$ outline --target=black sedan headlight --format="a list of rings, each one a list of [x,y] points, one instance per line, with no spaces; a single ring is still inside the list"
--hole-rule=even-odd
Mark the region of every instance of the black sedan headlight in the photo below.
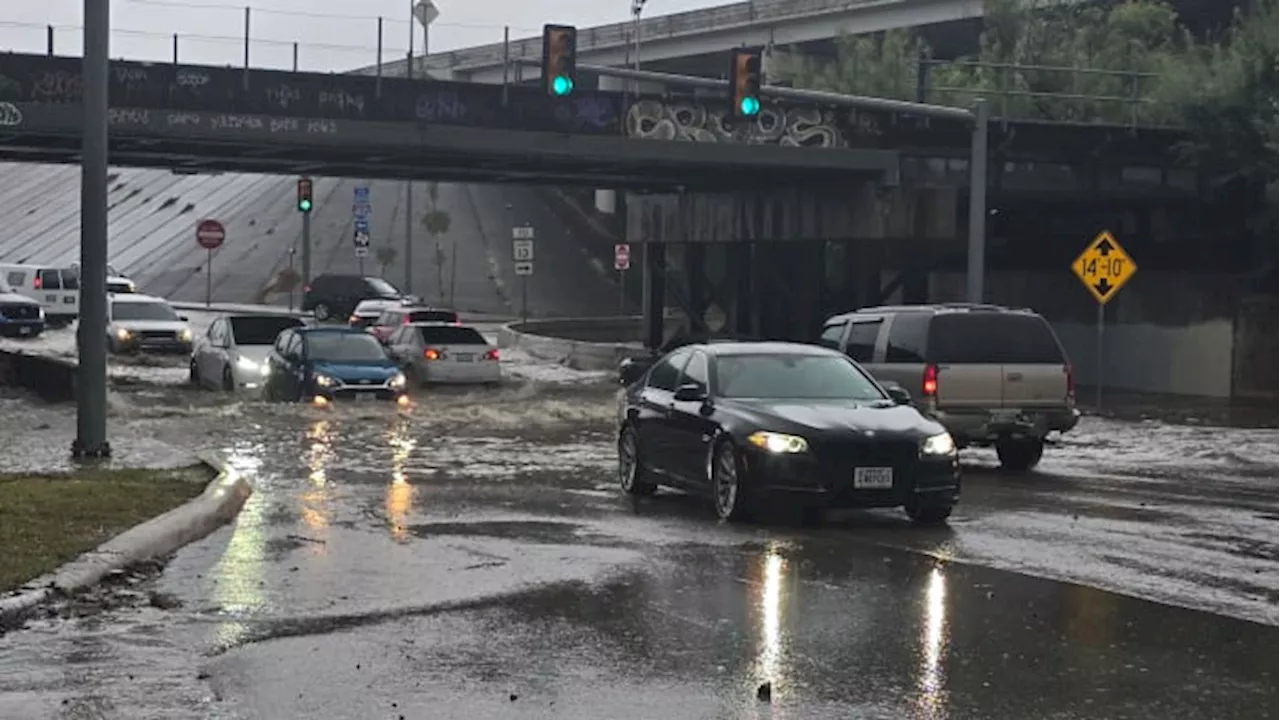
[[[920,453],[924,456],[932,456],[937,457],[954,455],[957,451],[954,440],[949,433],[944,432],[939,434],[928,437],[921,442]]]
[[[772,454],[796,454],[806,452],[809,447],[806,439],[795,435],[766,431],[758,431],[748,436],[747,441],[754,446]]]

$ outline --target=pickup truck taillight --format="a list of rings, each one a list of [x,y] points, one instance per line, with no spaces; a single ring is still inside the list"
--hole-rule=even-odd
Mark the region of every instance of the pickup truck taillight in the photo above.
[[[936,397],[938,388],[938,369],[936,365],[930,364],[925,367],[922,382],[922,396],[929,398]]]
[[[1075,403],[1076,387],[1074,369],[1070,363],[1063,365],[1063,370],[1066,377],[1067,389],[1067,393],[1066,398],[1069,403]]]

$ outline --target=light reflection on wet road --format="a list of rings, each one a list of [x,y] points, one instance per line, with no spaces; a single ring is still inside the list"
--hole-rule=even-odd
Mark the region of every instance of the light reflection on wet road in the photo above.
[[[1125,597],[1134,595],[1275,624],[1275,433],[1086,420],[1030,477],[1004,478],[990,471],[986,452],[968,455],[965,495],[950,529],[912,529],[897,513],[841,512],[820,528],[721,526],[701,503],[671,493],[630,503],[614,487],[611,436],[614,409],[608,388],[522,388],[425,396],[410,413],[348,407],[329,411],[245,403],[229,406],[209,395],[167,391],[131,396],[132,416],[122,434],[220,450],[239,468],[256,474],[257,491],[234,524],[181,552],[154,586],[184,601],[176,611],[130,606],[71,623],[43,621],[0,640],[0,717],[173,718],[657,718],[909,718],[1276,717],[1274,628]],[[772,682],[772,703],[764,711],[755,693],[761,682]],[[1036,577],[1076,580],[1118,594]]]

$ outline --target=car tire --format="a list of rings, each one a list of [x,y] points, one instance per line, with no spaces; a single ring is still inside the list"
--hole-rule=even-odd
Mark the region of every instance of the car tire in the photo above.
[[[315,305],[313,312],[315,319],[320,322],[326,321],[332,317],[332,311],[330,306],[327,303],[321,302]]]
[[[748,520],[750,515],[749,506],[750,499],[743,483],[744,475],[742,459],[738,450],[729,440],[723,440],[716,447],[711,469],[711,482],[714,506],[718,517],[723,520],[734,522]]]
[[[235,380],[229,367],[224,367],[222,375],[222,382],[221,389],[226,392],[234,392],[235,388]]]
[[[1001,464],[1001,471],[1007,473],[1014,474],[1026,472],[1037,466],[1042,458],[1045,443],[1041,440],[1019,440],[1007,439],[997,441],[996,446],[997,455]]]
[[[198,367],[196,362],[193,358],[189,364],[189,385],[194,388],[200,388],[201,385],[199,377]]]
[[[638,496],[649,496],[655,493],[657,486],[650,478],[650,473],[644,468],[640,453],[637,435],[632,427],[628,425],[623,428],[618,438],[618,467],[619,479],[622,490],[629,495]]]
[[[906,506],[905,510],[909,518],[917,525],[940,525],[946,523],[954,508],[953,503],[947,502],[925,503],[912,502]]]

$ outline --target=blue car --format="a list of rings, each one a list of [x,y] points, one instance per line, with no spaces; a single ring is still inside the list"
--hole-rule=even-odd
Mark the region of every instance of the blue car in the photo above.
[[[46,324],[44,311],[39,303],[23,295],[17,293],[7,286],[3,279],[0,279],[0,336],[13,337],[34,337],[42,333]]]
[[[267,400],[304,401],[321,406],[340,400],[371,401],[391,401],[403,405],[408,403],[405,376],[380,343],[364,331],[341,327],[301,327],[283,330],[279,335],[268,358],[263,393]]]

